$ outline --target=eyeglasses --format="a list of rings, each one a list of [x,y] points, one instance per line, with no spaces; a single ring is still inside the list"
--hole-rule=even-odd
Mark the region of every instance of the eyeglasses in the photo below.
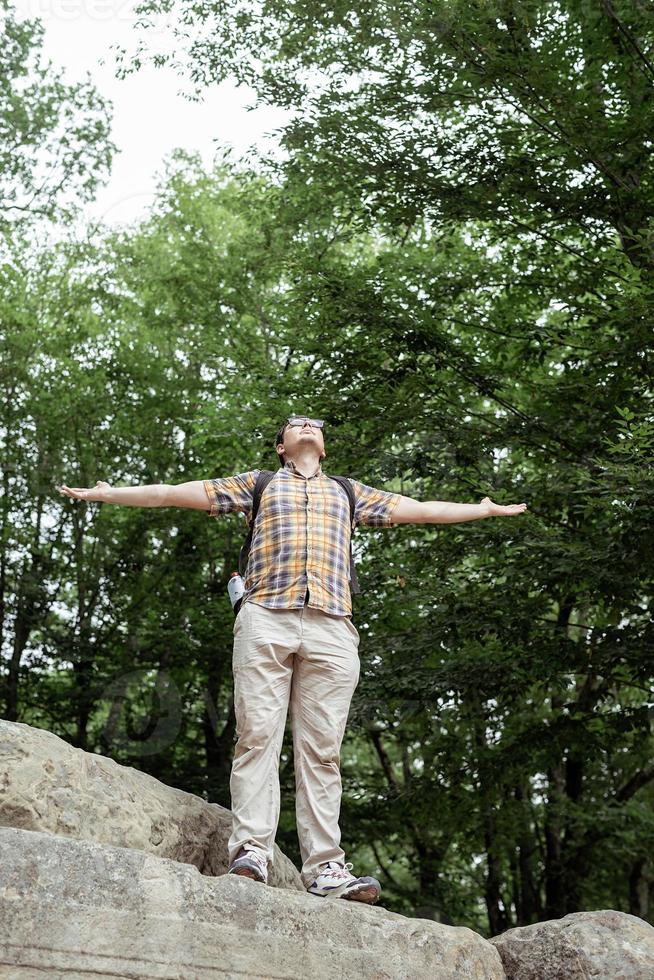
[[[321,419],[311,419],[306,417],[292,416],[288,418],[288,424],[292,426],[301,426],[308,421],[312,427],[323,429],[324,425],[324,421]]]

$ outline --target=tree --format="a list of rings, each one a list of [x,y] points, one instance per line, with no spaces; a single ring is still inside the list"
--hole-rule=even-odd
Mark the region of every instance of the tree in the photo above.
[[[9,0],[2,0],[0,6],[1,42],[0,47],[0,219],[0,230],[6,235],[16,226],[35,219],[66,220],[78,210],[81,203],[91,199],[104,174],[108,174],[115,147],[109,140],[109,106],[89,80],[71,86],[65,83],[62,72],[43,60],[40,50],[44,31],[39,20],[19,20]]]
[[[364,664],[344,751],[343,838],[356,861],[384,876],[386,903],[399,911],[436,917],[490,932],[585,907],[613,906],[649,916],[652,847],[651,612],[652,501],[650,159],[639,151],[649,138],[651,14],[641,5],[583,6],[551,3],[390,5],[342,9],[307,6],[180,6],[191,32],[197,14],[209,40],[192,46],[190,69],[201,84],[231,70],[258,84],[261,95],[299,110],[283,137],[288,159],[265,175],[210,176],[189,165],[168,176],[160,206],[140,231],[108,243],[93,259],[72,322],[97,331],[111,371],[88,380],[88,401],[71,406],[72,417],[93,417],[87,434],[63,460],[83,460],[90,479],[107,466],[134,482],[204,475],[210,459],[217,475],[258,464],[261,441],[288,409],[303,405],[329,420],[327,468],[424,499],[528,500],[522,522],[368,530],[355,539],[364,591],[355,604]],[[220,597],[241,537],[233,524],[213,525],[200,561],[189,529],[181,553],[161,541],[166,515],[105,514],[85,537],[105,539],[121,574],[107,564],[106,601],[115,596],[115,641],[98,632],[101,670],[85,732],[96,745],[103,727],[103,687],[114,665],[172,671],[187,706],[179,738],[142,765],[187,788],[223,794],[229,741],[228,612],[195,596]],[[285,753],[280,843],[295,857],[290,757]],[[214,752],[202,695],[206,678],[220,718],[220,747]],[[108,420],[94,414],[102,391],[110,392]],[[57,684],[46,671],[36,711]],[[147,685],[143,682],[132,716],[142,718]],[[191,584],[180,595],[173,586],[181,567]],[[94,567],[85,561],[81,580],[93,582]]]
[[[389,677],[379,666],[366,680],[368,693],[432,698],[419,723],[426,761],[438,759],[444,705],[454,697],[465,730],[477,853],[486,853],[485,899],[491,932],[541,915],[558,916],[598,900],[597,860],[628,820],[631,830],[615,905],[641,897],[642,843],[652,833],[643,806],[631,806],[654,776],[648,761],[653,736],[646,702],[652,681],[651,587],[652,485],[651,400],[653,12],[646,4],[619,2],[580,5],[566,0],[333,5],[241,2],[174,4],[184,25],[175,56],[198,88],[231,74],[257,88],[260,99],[295,110],[281,137],[288,157],[277,169],[284,182],[284,209],[306,245],[293,275],[297,304],[312,313],[305,326],[305,345],[323,344],[320,391],[346,394],[350,429],[377,451],[369,463],[427,496],[460,497],[467,489],[529,498],[528,532],[485,527],[441,530],[436,563],[432,533],[420,532],[416,551],[378,553],[374,610],[386,595],[404,631],[418,613],[423,629],[407,670],[405,641],[369,638],[392,664]],[[425,792],[425,779],[401,761],[415,729],[407,718],[401,731],[391,726],[393,750],[375,735],[380,777],[394,795],[403,771],[405,803],[411,784]],[[367,229],[381,237],[376,261],[352,266],[337,249],[320,245]],[[391,562],[405,580],[421,583],[395,608],[387,570]],[[449,866],[441,848],[437,874],[446,881]],[[165,6],[157,1],[142,5],[146,15]],[[132,68],[147,56],[147,36]],[[445,649],[434,650],[433,636],[445,637]]]

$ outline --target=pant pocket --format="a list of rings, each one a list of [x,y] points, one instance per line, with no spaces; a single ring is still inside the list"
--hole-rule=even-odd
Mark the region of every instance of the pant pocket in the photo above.
[[[345,621],[349,631],[356,641],[357,647],[360,641],[360,635],[357,629],[352,620],[345,616]]]
[[[248,603],[242,603],[236,616],[233,627],[233,635],[236,635],[237,631],[239,631],[242,625],[243,619]]]

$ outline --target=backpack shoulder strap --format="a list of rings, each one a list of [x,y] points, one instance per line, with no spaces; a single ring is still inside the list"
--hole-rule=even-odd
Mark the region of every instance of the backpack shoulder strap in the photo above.
[[[346,477],[330,475],[330,479],[337,481],[345,491],[348,497],[350,505],[350,513],[352,530],[355,529],[354,517],[356,504],[354,490],[350,481]]]
[[[355,520],[356,501],[354,490],[350,481],[347,477],[330,475],[330,478],[338,482],[346,493],[348,497],[350,505],[350,522],[351,526],[350,541],[350,586],[352,594],[359,594],[361,591],[358,581],[353,555],[352,544],[352,535],[356,527]]]
[[[252,540],[253,531],[256,517],[263,492],[275,474],[269,470],[260,470],[253,492],[253,503],[251,517],[249,522],[248,533],[239,555],[239,572],[241,576],[244,576]]]

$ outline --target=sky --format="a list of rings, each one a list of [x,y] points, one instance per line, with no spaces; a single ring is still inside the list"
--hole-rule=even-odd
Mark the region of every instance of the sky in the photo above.
[[[190,102],[179,93],[189,85],[170,68],[143,68],[123,81],[115,77],[116,55],[110,46],[119,44],[131,51],[136,47],[134,0],[17,0],[16,11],[21,18],[40,19],[45,29],[43,56],[65,71],[64,79],[68,84],[85,79],[88,73],[101,94],[113,103],[112,141],[118,146],[109,182],[98,191],[94,202],[86,206],[84,213],[89,219],[100,220],[112,225],[138,220],[154,200],[157,173],[163,171],[163,158],[176,147],[198,151],[207,167],[211,166],[217,145],[233,147],[233,158],[244,154],[251,145],[269,149],[276,145],[276,140],[265,135],[283,124],[289,114],[267,107],[247,112],[247,106],[255,104],[254,92],[227,82],[207,89],[203,103]],[[163,51],[172,41],[169,33],[159,30],[147,34],[156,50]]]

